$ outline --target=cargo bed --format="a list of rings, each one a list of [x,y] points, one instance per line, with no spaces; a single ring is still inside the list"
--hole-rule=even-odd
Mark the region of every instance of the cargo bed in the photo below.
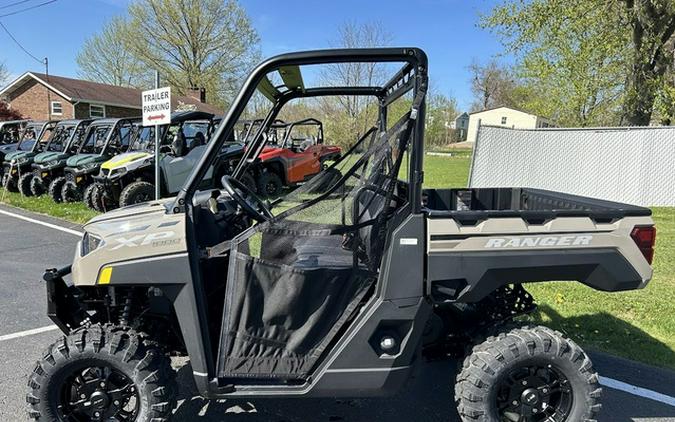
[[[423,198],[428,218],[452,218],[461,222],[501,217],[521,217],[529,222],[533,222],[560,217],[589,217],[598,222],[607,222],[629,216],[651,216],[651,210],[643,207],[563,193],[531,188],[465,188],[461,189],[425,189]]]

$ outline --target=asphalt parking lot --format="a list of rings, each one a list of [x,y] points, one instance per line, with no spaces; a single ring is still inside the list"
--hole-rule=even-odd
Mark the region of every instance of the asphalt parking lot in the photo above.
[[[0,205],[0,421],[25,420],[25,400],[27,375],[43,349],[60,334],[51,328],[51,322],[46,316],[46,301],[41,276],[44,268],[65,266],[71,262],[80,229],[54,220]],[[334,400],[330,399],[296,400],[226,401],[208,402],[194,396],[189,362],[176,360],[175,365],[178,370],[182,392],[175,419],[181,421],[271,422],[374,421],[459,421],[454,411],[451,390],[452,362],[441,362],[423,366],[404,391],[392,398],[376,399]],[[593,354],[594,363],[603,378],[604,390],[603,411],[599,420],[610,422],[658,422],[675,421],[675,373],[638,364],[602,354]],[[20,216],[71,230],[67,232],[20,218]]]

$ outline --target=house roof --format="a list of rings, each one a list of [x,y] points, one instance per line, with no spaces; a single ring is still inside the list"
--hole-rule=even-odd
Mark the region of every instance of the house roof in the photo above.
[[[47,75],[35,72],[26,72],[0,91],[0,96],[11,94],[32,78],[66,99],[72,103],[81,102],[140,109],[141,105],[141,90],[133,88],[116,86],[89,81],[53,75]],[[197,110],[214,114],[223,114],[223,111],[212,105],[199,102],[196,98],[172,95],[172,105],[174,109],[181,103],[195,106]]]
[[[472,115],[490,111],[501,109],[507,109],[511,110],[530,115],[536,116],[535,114],[526,112],[526,111],[504,106],[498,106],[494,107],[488,108],[482,110],[471,112],[470,115]]]

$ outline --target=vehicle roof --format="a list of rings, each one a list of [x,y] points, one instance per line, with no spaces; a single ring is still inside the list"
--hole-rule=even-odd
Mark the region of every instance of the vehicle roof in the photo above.
[[[189,120],[209,120],[213,119],[215,115],[210,113],[199,111],[182,111],[178,112],[173,112],[171,115],[171,122],[183,122]]]
[[[31,122],[31,120],[29,119],[23,119],[19,120],[16,120],[0,121],[0,127],[7,124],[13,124],[27,122]]]
[[[142,119],[139,117],[126,117],[124,118],[108,118],[96,119],[92,121],[91,125],[105,125],[114,124],[118,122],[127,120],[132,121],[139,121]]]
[[[92,119],[65,119],[67,120],[62,120],[57,123],[57,126],[62,125],[77,125],[84,122],[90,122],[94,120]]]

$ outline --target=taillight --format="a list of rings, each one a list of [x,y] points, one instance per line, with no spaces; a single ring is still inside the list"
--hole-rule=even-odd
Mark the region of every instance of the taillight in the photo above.
[[[634,241],[650,265],[652,264],[654,255],[654,250],[656,235],[656,230],[655,226],[636,226],[631,233],[631,237]]]

